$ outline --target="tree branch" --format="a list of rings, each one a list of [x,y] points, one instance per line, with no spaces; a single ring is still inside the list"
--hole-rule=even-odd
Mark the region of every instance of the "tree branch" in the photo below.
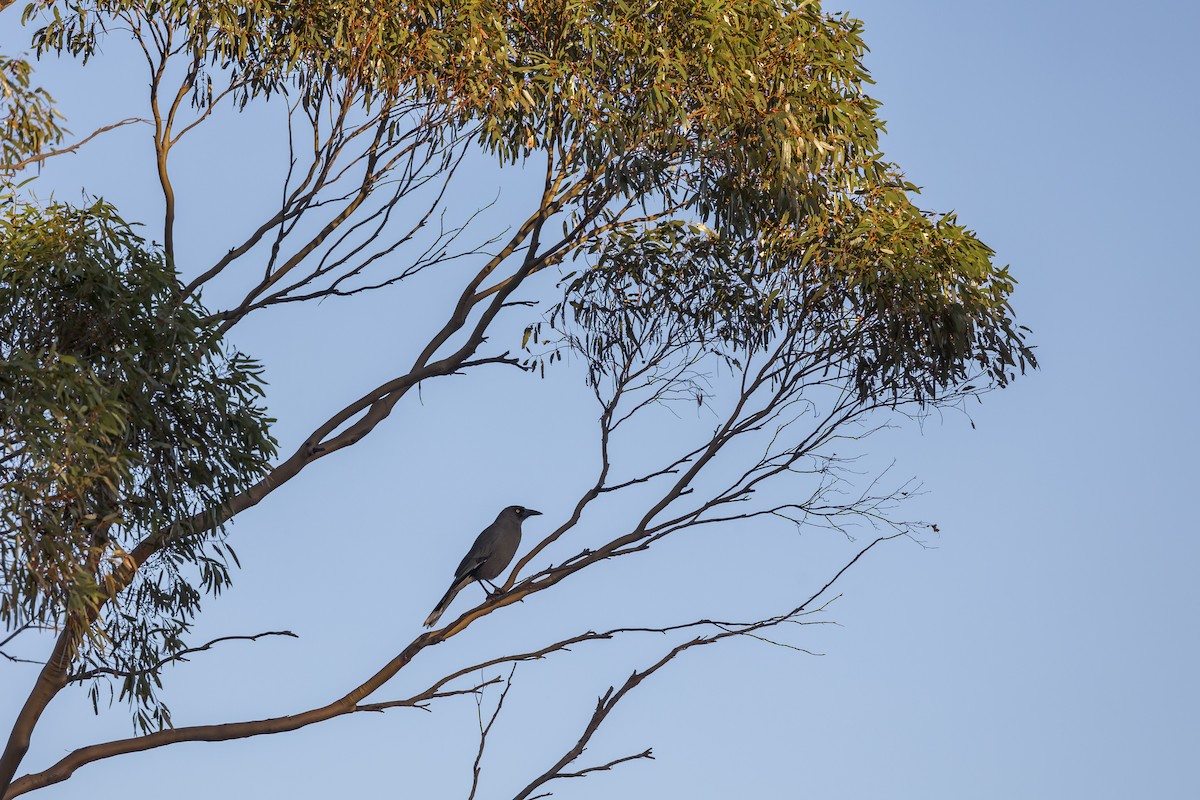
[[[619,758],[601,765],[586,768],[577,772],[569,773],[565,772],[557,774],[557,778],[568,778],[583,777],[590,773],[600,771],[607,771],[620,764],[630,761],[640,759],[648,759],[653,760],[652,750],[649,748],[640,753]]]
[[[38,154],[2,168],[6,171],[16,172],[32,165],[41,163],[56,156],[72,153],[102,134],[126,125],[137,123],[149,124],[150,121],[142,118],[128,118],[115,123],[101,127],[80,141],[67,147]],[[7,0],[11,3],[15,0]]]
[[[358,703],[393,677],[424,649],[444,641],[462,631],[474,620],[498,608],[517,602],[540,588],[521,584],[508,593],[492,597],[482,605],[445,628],[419,634],[406,648],[371,677],[342,697],[324,706],[286,716],[251,721],[175,728],[135,737],[82,747],[70,753],[46,770],[26,775],[13,782],[3,800],[9,800],[33,790],[67,780],[78,768],[102,759],[189,741],[222,741],[290,731],[357,711],[377,711],[396,706],[410,706],[439,695],[437,690],[455,677],[466,673],[461,670],[408,701],[363,705]],[[587,742],[615,704],[643,680],[685,650],[733,636],[746,634],[777,625],[802,613],[868,552],[879,544],[908,534],[899,533],[879,537],[861,550],[828,581],[805,601],[790,611],[761,621],[739,626],[729,625],[719,633],[699,637],[674,648],[662,659],[643,672],[635,672],[615,694],[612,688],[601,698],[583,737],[556,765],[533,782],[519,798],[526,798],[539,786],[553,778],[582,753]],[[537,652],[546,653],[564,649],[569,643],[610,637],[613,632],[584,634],[521,657],[508,657],[470,668],[541,657]],[[614,629],[660,633],[713,623],[707,620],[659,629],[649,628]]]
[[[208,650],[218,643],[237,640],[254,641],[267,636],[284,636],[294,638],[299,638],[295,633],[286,630],[265,632],[253,635],[233,635],[216,638],[200,646],[184,649],[161,660],[151,666],[139,670],[127,671],[103,667],[72,674],[67,679],[68,683],[79,682],[105,675],[124,678],[152,674],[156,672],[166,665],[178,661],[189,661],[186,656]]]
[[[476,693],[477,712],[479,713],[480,731],[479,743],[472,768],[472,782],[468,800],[474,800],[478,789],[482,758],[484,753],[488,736],[502,710],[505,700],[512,685],[512,680],[518,664],[514,663],[495,707],[485,726],[482,719],[482,693]]]

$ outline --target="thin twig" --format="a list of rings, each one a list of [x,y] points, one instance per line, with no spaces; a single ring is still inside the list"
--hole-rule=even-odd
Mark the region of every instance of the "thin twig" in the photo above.
[[[40,163],[50,158],[74,152],[101,134],[129,124],[138,123],[144,123],[149,124],[150,121],[142,118],[128,118],[118,122],[99,128],[88,136],[73,145],[60,149],[44,152],[15,163],[6,165],[0,165],[0,170],[16,172],[34,164]]]
[[[474,800],[478,788],[481,769],[481,762],[486,745],[487,738],[501,711],[512,684],[512,679],[518,666],[514,662],[497,703],[486,726],[482,723],[482,716],[480,716],[480,736],[479,743],[472,769],[472,783],[468,800]],[[476,695],[477,710],[482,710],[482,692]]]
[[[254,641],[267,636],[284,636],[294,638],[299,638],[296,634],[290,631],[270,631],[252,635],[235,635],[220,637],[197,647],[187,648],[160,660],[152,666],[138,670],[128,671],[102,667],[73,674],[68,677],[68,683],[84,681],[104,675],[123,678],[154,674],[167,664],[178,661],[189,661],[185,656],[208,650],[218,643],[237,640]]]

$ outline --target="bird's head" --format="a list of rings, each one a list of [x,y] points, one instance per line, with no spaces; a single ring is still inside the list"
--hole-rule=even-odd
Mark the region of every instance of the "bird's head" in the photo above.
[[[534,516],[541,515],[541,512],[522,506],[510,506],[502,513],[513,517],[519,522],[523,521],[528,518]]]

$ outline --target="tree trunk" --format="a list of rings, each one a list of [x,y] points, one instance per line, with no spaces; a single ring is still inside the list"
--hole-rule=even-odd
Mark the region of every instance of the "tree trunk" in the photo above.
[[[59,637],[50,657],[41,671],[33,688],[15,722],[6,745],[0,759],[0,799],[5,796],[30,745],[32,732],[48,704],[66,684],[68,666],[71,660],[69,654],[72,648],[72,626],[68,625]]]

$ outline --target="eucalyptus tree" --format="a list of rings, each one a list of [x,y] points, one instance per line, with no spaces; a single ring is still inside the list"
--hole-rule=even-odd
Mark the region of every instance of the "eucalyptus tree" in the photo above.
[[[986,246],[952,216],[923,212],[914,188],[882,154],[858,21],[801,0],[537,0],[222,2],[75,0],[30,3],[23,15],[37,53],[76,57],[79,69],[102,69],[105,41],[127,36],[144,59],[149,81],[144,117],[105,125],[149,125],[163,213],[151,245],[104,203],[39,205],[31,200],[26,168],[81,145],[53,149],[66,138],[48,95],[32,87],[27,64],[9,56],[0,65],[6,84],[0,294],[3,298],[3,525],[0,611],[8,636],[44,636],[48,651],[0,758],[0,784],[7,799],[68,778],[92,761],[189,741],[220,741],[288,731],[356,712],[427,706],[441,698],[505,687],[480,738],[470,794],[478,791],[484,749],[517,665],[580,645],[656,631],[676,637],[661,658],[603,694],[577,737],[516,795],[529,798],[554,781],[650,756],[649,750],[590,767],[577,762],[615,704],[681,653],[734,636],[765,637],[784,622],[805,622],[836,577],[779,613],[746,623],[701,618],[578,632],[536,648],[465,661],[407,698],[371,699],[427,647],[468,634],[483,616],[515,613],[558,585],[701,525],[733,530],[766,519],[837,526],[856,517],[885,528],[862,552],[913,527],[890,516],[897,493],[868,487],[846,495],[847,472],[830,445],[905,415],[945,406],[1007,383],[1034,361],[1008,302],[1015,282]],[[331,702],[262,719],[179,724],[163,701],[162,670],[198,649],[187,636],[205,598],[231,581],[228,523],[313,464],[368,437],[421,384],[459,374],[483,383],[494,365],[526,370],[577,369],[596,400],[595,474],[566,517],[519,559],[493,596],[413,640],[356,686],[330,687]],[[277,457],[257,362],[226,344],[232,328],[277,306],[412,286],[415,275],[434,273],[455,286],[452,307],[410,349],[412,364],[376,387],[360,391]],[[273,103],[289,116],[278,202],[252,225],[212,263],[200,263],[178,246],[173,154],[180,142],[214,120]],[[44,709],[70,685],[88,685],[93,702],[114,685],[134,713],[136,736],[78,747],[55,763],[16,778]],[[540,176],[539,196],[501,231],[480,231],[477,219],[431,233],[468,157],[518,165]],[[627,435],[655,407],[683,402],[711,408],[717,423],[683,447],[634,446]],[[614,509],[623,522],[599,535],[579,524],[597,504]],[[515,319],[526,332],[518,347],[493,347],[488,336]],[[210,309],[200,294],[217,287],[235,301]],[[550,270],[563,276],[553,294],[530,278]]]

